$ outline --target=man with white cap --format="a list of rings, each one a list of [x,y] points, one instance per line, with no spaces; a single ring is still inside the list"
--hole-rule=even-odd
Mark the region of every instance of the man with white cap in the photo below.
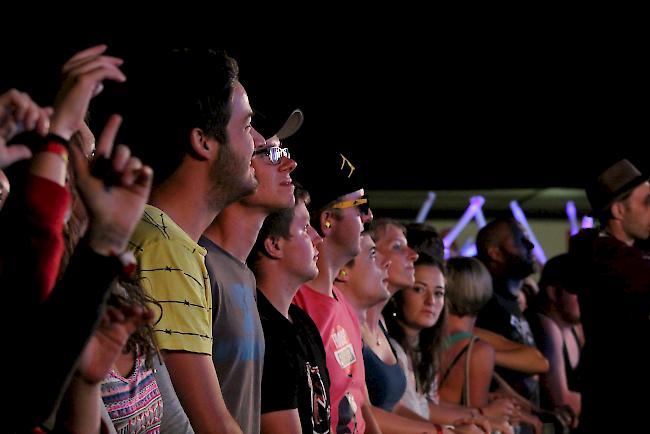
[[[260,432],[261,385],[264,354],[264,336],[255,300],[256,290],[255,277],[245,262],[254,244],[265,218],[274,211],[295,206],[294,187],[290,174],[298,165],[290,157],[288,149],[281,147],[281,140],[293,135],[301,126],[304,117],[300,110],[294,110],[279,130],[273,134],[261,131],[271,136],[266,140],[255,140],[256,146],[251,163],[258,179],[258,188],[254,193],[224,208],[204,233],[199,242],[208,251],[206,265],[212,287],[213,311],[213,348],[212,355],[226,406],[239,424],[243,432],[256,434]]]
[[[594,215],[599,218],[601,226],[598,230],[585,230],[572,238],[569,252],[575,263],[577,274],[573,289],[578,293],[582,320],[585,334],[585,345],[581,357],[580,374],[582,398],[582,411],[580,419],[580,432],[646,432],[640,425],[646,423],[644,415],[648,404],[647,394],[650,389],[650,354],[646,348],[650,339],[650,256],[634,246],[635,241],[646,240],[650,235],[650,184],[647,177],[627,160],[623,159],[610,166],[588,185],[586,192]]]

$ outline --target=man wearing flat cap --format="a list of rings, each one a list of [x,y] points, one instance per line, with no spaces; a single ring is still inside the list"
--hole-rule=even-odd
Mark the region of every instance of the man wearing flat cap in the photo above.
[[[372,413],[365,383],[365,367],[363,362],[361,332],[359,321],[354,309],[335,284],[341,268],[360,253],[360,237],[364,225],[373,219],[358,168],[345,155],[325,147],[319,152],[313,152],[300,158],[305,161],[301,180],[310,191],[311,198],[310,209],[311,225],[316,229],[323,240],[319,245],[318,276],[301,286],[294,298],[294,303],[308,313],[316,325],[322,338],[326,355],[326,363],[330,379],[331,433],[356,434],[380,432]]]
[[[581,358],[582,410],[580,421],[580,433],[605,432],[647,432],[647,418],[645,414],[650,403],[650,353],[647,347],[650,342],[650,257],[634,245],[636,241],[649,239],[650,233],[650,184],[647,177],[627,160],[623,159],[610,166],[588,184],[586,191],[594,216],[600,220],[600,229],[586,230],[572,238],[569,252],[574,262],[579,283],[577,288],[586,342]]]

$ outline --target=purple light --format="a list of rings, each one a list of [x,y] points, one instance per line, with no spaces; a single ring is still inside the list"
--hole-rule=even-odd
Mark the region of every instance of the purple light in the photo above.
[[[540,244],[536,238],[534,233],[530,227],[523,211],[516,200],[510,201],[510,207],[515,218],[525,229],[530,240],[534,246],[532,251],[540,265],[544,265],[546,261],[546,257],[542,248]]]
[[[458,222],[454,227],[443,239],[443,243],[446,249],[449,249],[453,242],[460,233],[465,227],[474,217],[485,201],[484,197],[479,196],[475,196],[470,199],[470,204]]]
[[[470,199],[470,202],[475,201],[480,202],[480,206],[476,213],[475,217],[476,223],[479,229],[483,228],[486,224],[486,220],[482,210],[482,207],[485,202],[485,199],[481,196],[475,196]]]
[[[472,257],[476,256],[477,252],[476,243],[475,245],[474,239],[470,237],[471,238],[468,238],[463,246],[460,250],[459,255],[465,257]]]
[[[590,217],[585,215],[582,219],[581,226],[584,229],[592,228],[594,227],[594,223],[593,218]]]
[[[427,197],[421,206],[416,218],[416,223],[422,223],[425,221],[428,214],[436,198],[436,194],[429,190]]]
[[[566,208],[566,212],[569,220],[570,226],[570,235],[573,236],[579,232],[579,228],[577,218],[576,207],[574,201],[570,200],[571,201],[567,201]]]

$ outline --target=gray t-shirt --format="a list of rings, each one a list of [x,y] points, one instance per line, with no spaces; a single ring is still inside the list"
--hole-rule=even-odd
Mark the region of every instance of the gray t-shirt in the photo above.
[[[246,265],[205,237],[201,237],[199,244],[207,249],[206,266],[212,287],[213,307],[213,360],[226,406],[245,434],[256,434],[260,433],[261,388],[264,354],[264,335],[256,303],[256,282],[253,274]]]
[[[153,357],[153,363],[154,373],[163,402],[163,414],[161,426],[161,433],[188,434],[194,434],[191,424],[180,403],[173,387],[169,374],[165,365],[160,363],[158,357]]]

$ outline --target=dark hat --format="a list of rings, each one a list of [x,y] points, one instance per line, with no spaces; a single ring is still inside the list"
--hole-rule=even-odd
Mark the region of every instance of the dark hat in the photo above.
[[[589,184],[586,189],[586,194],[591,206],[593,213],[599,213],[603,211],[615,201],[647,180],[649,176],[644,176],[635,166],[626,159],[622,159],[609,167],[598,176],[596,180]]]
[[[298,169],[295,177],[306,189],[310,193],[311,201],[309,207],[311,211],[320,211],[326,206],[343,196],[357,191],[363,188],[362,178],[357,164],[350,161],[346,155],[327,147],[315,153],[312,147],[309,153],[297,155]]]
[[[263,137],[267,139],[276,135],[281,141],[295,134],[300,128],[304,120],[304,113],[299,109],[294,109],[278,130],[277,128],[283,119],[273,114],[264,114],[257,110],[253,119],[253,126]]]

